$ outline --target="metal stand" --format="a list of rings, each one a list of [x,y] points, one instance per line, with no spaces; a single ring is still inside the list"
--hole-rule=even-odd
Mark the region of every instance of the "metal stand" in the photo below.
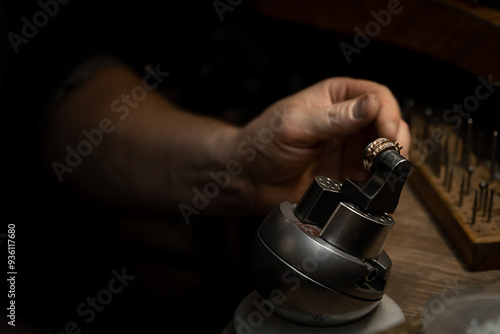
[[[258,334],[285,333],[290,334],[294,333],[335,334],[349,334],[353,333],[362,334],[374,334],[394,327],[404,322],[405,318],[403,313],[398,305],[389,297],[385,294],[378,306],[370,313],[361,319],[348,324],[331,327],[310,327],[296,324],[285,320],[275,315],[270,305],[262,303],[261,297],[254,291],[245,298],[238,306],[235,312],[233,321],[234,329],[237,334]]]

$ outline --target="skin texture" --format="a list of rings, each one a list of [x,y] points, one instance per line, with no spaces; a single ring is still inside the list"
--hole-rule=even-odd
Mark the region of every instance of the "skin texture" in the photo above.
[[[396,100],[388,88],[373,82],[348,78],[332,78],[318,83],[278,102],[265,111],[262,115],[242,129],[241,137],[249,133],[256,132],[270,122],[270,115],[279,114],[283,122],[282,129],[276,131],[274,139],[255,159],[244,167],[253,190],[252,198],[258,199],[260,203],[255,202],[255,206],[265,203],[272,202],[274,198],[286,198],[296,203],[316,175],[324,175],[341,181],[346,177],[362,180],[370,176],[362,167],[361,156],[364,149],[370,142],[379,137],[384,137],[397,140],[404,148],[401,153],[405,155],[410,142],[410,136],[407,124],[401,119],[400,110]]]
[[[142,83],[141,78],[125,67],[113,66],[99,71],[68,96],[49,113],[45,127],[45,157],[48,167],[55,161],[64,162],[67,153],[65,146],[76,147],[83,138],[82,131],[98,128],[101,121],[106,118],[111,119],[113,130],[103,135],[103,139],[79,165],[64,175],[63,183],[109,206],[121,209],[168,213],[178,209],[180,202],[193,207],[194,189],[203,191],[207,185],[214,182],[213,174],[229,176],[203,210],[207,214],[240,215],[265,213],[280,202],[285,200],[297,202],[316,174],[340,180],[346,178],[363,179],[368,177],[361,164],[361,154],[368,143],[379,137],[395,139],[404,147],[402,153],[405,157],[411,140],[408,127],[402,119],[397,101],[387,87],[368,81],[342,77],[327,79],[273,104],[252,121],[241,128],[179,108],[154,91],[148,91],[146,98],[134,105],[126,116],[115,113],[111,107],[113,101]]]

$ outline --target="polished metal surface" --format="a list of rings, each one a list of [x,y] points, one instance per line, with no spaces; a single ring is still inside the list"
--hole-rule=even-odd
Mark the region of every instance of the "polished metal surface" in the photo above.
[[[352,255],[354,255],[362,259],[377,259],[382,252],[384,246],[394,222],[391,216],[387,214],[373,214],[360,210],[356,205],[349,203],[341,202],[319,235],[327,241],[338,248]]]
[[[405,319],[404,315],[400,307],[389,296],[385,295],[376,308],[366,316],[356,321],[333,327],[313,327],[290,322],[275,314],[275,305],[267,300],[263,300],[254,290],[240,303],[235,311],[233,318],[233,327],[236,334],[247,334],[251,333],[268,334],[285,333],[289,334],[293,333],[300,334],[330,334],[334,333],[351,334],[375,334],[383,332],[404,323]]]
[[[303,222],[320,226],[320,227],[324,226],[338,205],[339,200],[339,196],[338,194],[342,184],[339,182],[326,177],[317,176],[308,189],[295,208],[295,212],[298,218]]]
[[[358,298],[374,300],[382,297],[383,292],[372,287],[365,286],[366,282],[359,280],[365,276],[368,269],[367,263],[356,257],[334,246],[320,237],[321,230],[314,226],[300,222],[295,215],[293,211],[294,206],[288,202],[283,202],[268,215],[259,228],[256,239],[256,243],[263,243],[278,257],[296,270],[303,272],[309,277],[325,286],[335,290]],[[379,269],[381,274],[392,264],[389,257],[385,254],[376,261],[370,261],[371,265]],[[265,259],[254,255],[254,266]],[[383,276],[381,275],[379,285],[383,284]],[[271,268],[275,275],[281,274]],[[255,273],[260,276],[260,271]],[[266,275],[265,270],[261,274]],[[267,275],[264,280],[268,279]]]
[[[260,227],[255,239],[253,252],[254,260],[253,270],[256,291],[266,300],[272,300],[274,296],[281,295],[285,298],[274,306],[276,314],[290,321],[307,325],[320,326],[331,326],[350,322],[367,314],[377,306],[383,296],[383,291],[390,271],[391,261],[384,251],[377,261],[366,262],[332,245],[320,236],[321,231],[317,226],[301,223],[294,213],[294,205],[288,202],[284,202],[269,214]]]
[[[319,269],[311,259],[309,268],[303,272],[291,266],[274,253],[261,239],[256,239],[254,253],[261,259],[253,269],[257,271],[256,280],[256,290],[260,296],[274,304],[274,314],[295,323],[312,326],[333,326],[350,322],[364,316],[376,307],[380,301],[381,295],[378,299],[366,300],[349,295],[333,289],[312,278],[309,274],[315,269]],[[331,274],[346,279],[343,274],[350,268],[340,267],[336,272]]]

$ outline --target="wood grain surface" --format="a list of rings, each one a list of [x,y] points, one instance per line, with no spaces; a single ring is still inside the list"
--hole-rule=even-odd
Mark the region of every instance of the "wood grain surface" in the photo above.
[[[471,5],[465,1],[453,0],[422,0],[418,1],[376,0],[331,1],[317,0],[257,0],[256,7],[262,14],[275,19],[298,23],[337,33],[355,35],[355,27],[364,32],[370,22],[376,22],[373,12],[377,13],[388,9],[389,4],[399,4],[385,26],[370,34],[372,39],[446,61],[468,72],[478,75],[487,76],[491,74],[494,78],[500,77],[500,10],[482,5]]]

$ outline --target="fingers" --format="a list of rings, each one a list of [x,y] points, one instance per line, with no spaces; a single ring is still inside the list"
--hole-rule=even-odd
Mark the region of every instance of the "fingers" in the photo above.
[[[324,80],[294,95],[291,100],[296,104],[326,109],[330,114],[330,128],[319,125],[319,129],[326,134],[334,135],[338,134],[345,135],[353,134],[364,129],[372,121],[373,125],[369,132],[375,137],[385,137],[391,140],[395,139],[409,146],[409,131],[407,125],[402,119],[398,102],[389,89],[385,86],[372,81],[343,77],[339,77]],[[353,111],[354,103],[359,100],[365,104],[360,110],[365,110],[367,114],[356,122]],[[359,99],[368,99],[364,102]],[[329,124],[326,121],[323,125]]]
[[[324,116],[326,120],[323,124],[322,133],[325,139],[331,138],[333,135],[342,137],[346,137],[358,133],[364,129],[377,118],[381,108],[381,106],[377,96],[373,94],[366,94],[353,99],[339,103],[333,104],[325,109],[325,114]]]
[[[399,124],[398,130],[396,135],[395,138],[400,145],[400,146],[404,148],[400,151],[401,155],[407,159],[411,158],[410,157],[409,155],[411,142],[411,137],[409,127],[407,123],[401,120]]]
[[[304,147],[314,145],[318,142],[333,139],[341,139],[359,132],[375,121],[381,107],[377,96],[373,94],[366,94],[350,100],[321,107],[308,107],[296,106],[291,113],[288,124],[289,128],[287,134],[289,139],[293,140],[292,145],[298,147]]]
[[[370,93],[376,95],[380,104],[380,109],[376,119],[375,125],[376,135],[380,137],[385,137],[389,139],[396,139],[401,123],[401,113],[399,105],[396,99],[390,90],[385,86],[372,81],[349,78],[333,78],[325,83],[329,88],[329,93],[334,100],[351,99],[364,94]],[[344,87],[342,90],[339,86]]]

